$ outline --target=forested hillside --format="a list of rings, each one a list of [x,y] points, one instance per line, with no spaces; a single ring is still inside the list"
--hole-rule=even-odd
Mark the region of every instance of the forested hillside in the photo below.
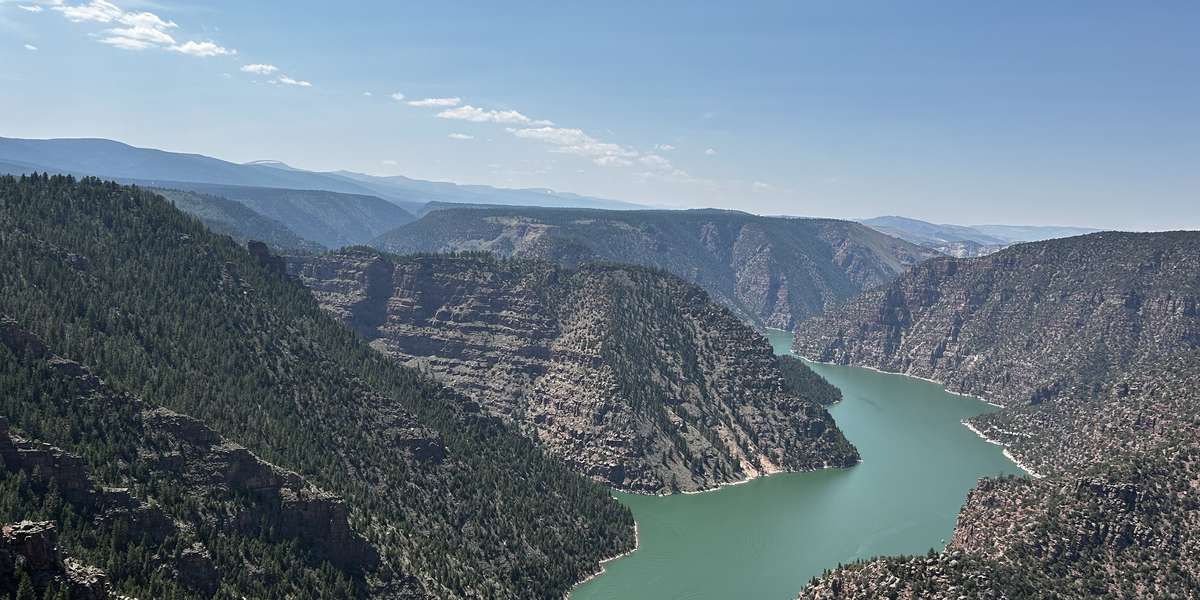
[[[301,238],[315,242],[327,248],[333,248],[364,243],[383,233],[414,220],[413,215],[393,203],[374,196],[339,193],[329,191],[237,186],[186,182],[165,182],[152,185],[156,189],[164,187],[189,191],[209,196],[216,196],[237,202],[258,214],[282,224]]]
[[[47,442],[80,457],[88,478],[102,489],[125,488],[131,502],[159,506],[197,526],[167,540],[168,547],[148,559],[148,543],[86,517],[104,505],[86,494],[81,508],[56,508],[62,493],[44,473],[5,470],[5,518],[59,519],[65,550],[109,571],[116,589],[153,599],[189,586],[181,576],[156,562],[184,554],[183,543],[211,556],[219,577],[218,597],[292,598],[299,588],[327,596],[558,598],[577,580],[596,570],[599,559],[629,549],[633,543],[632,519],[601,487],[582,478],[447,389],[371,350],[352,332],[325,314],[305,288],[227,237],[213,234],[155,194],[94,179],[0,177],[0,312],[46,351],[29,354],[29,340],[0,349],[5,377],[5,409],[15,439]],[[231,443],[345,501],[351,533],[364,539],[379,558],[338,566],[347,553],[315,554],[289,541],[281,529],[268,530],[236,520],[239,509],[265,498],[220,485],[210,493],[153,476],[155,468],[220,484],[235,475],[221,469],[191,471],[188,452],[246,459]],[[156,464],[142,431],[193,421],[220,438],[183,434]],[[287,508],[266,496],[268,523]],[[227,528],[230,519],[249,528],[233,536]],[[80,363],[61,374],[60,359]],[[181,415],[152,422],[149,415]]]
[[[397,253],[483,250],[506,256],[538,258],[570,266],[592,261],[611,261],[660,268],[702,286],[711,296],[754,324],[789,330],[801,319],[818,314],[866,289],[889,281],[910,266],[937,254],[856,223],[827,219],[772,218],[731,211],[707,210],[671,211],[617,211],[521,207],[477,208],[440,208],[371,242],[374,247]]]
[[[323,249],[320,245],[301,237],[276,220],[260,215],[241,203],[213,195],[174,189],[152,188],[152,192],[160,194],[180,210],[198,218],[212,231],[229,235],[243,244],[253,240],[263,242],[279,251],[296,252],[311,252]]]
[[[715,302],[701,289],[662,271],[626,265],[590,264],[573,269],[528,259],[498,259],[488,254],[392,256],[367,248],[354,248],[319,256],[290,258],[288,267],[312,288],[320,303],[391,357],[427,372],[473,399],[580,472],[619,489],[647,493],[694,491],[777,471],[799,471],[854,464],[859,457],[823,408],[838,391],[798,361],[783,370],[763,337]]]

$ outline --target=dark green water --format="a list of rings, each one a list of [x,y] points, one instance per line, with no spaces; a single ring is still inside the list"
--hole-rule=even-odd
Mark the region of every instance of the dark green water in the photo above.
[[[943,548],[967,492],[981,476],[1022,473],[996,446],[987,443],[960,424],[962,419],[996,409],[979,400],[947,393],[938,384],[859,368],[813,364],[813,368],[843,391],[844,400],[830,410],[839,426],[860,451],[864,462],[850,469],[773,476],[703,494],[651,497],[614,493],[617,498],[631,508],[639,525],[640,547],[635,553],[607,565],[606,573],[574,590],[571,600],[665,600],[792,599],[812,577],[837,564],[879,555],[923,553],[931,548]],[[777,352],[787,352],[791,334],[776,331],[768,333]]]

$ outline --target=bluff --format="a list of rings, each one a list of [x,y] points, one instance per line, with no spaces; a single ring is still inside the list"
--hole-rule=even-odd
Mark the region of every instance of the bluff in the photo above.
[[[72,478],[48,481],[25,470],[4,468],[0,522],[53,521],[61,527],[60,543],[74,556],[103,568],[117,591],[142,598],[207,598],[172,571],[203,573],[206,550],[219,575],[218,597],[287,598],[560,598],[576,582],[597,570],[600,560],[633,547],[633,517],[602,487],[577,474],[455,392],[383,356],[322,310],[308,290],[282,272],[282,264],[257,244],[253,253],[227,236],[214,234],[155,194],[98,180],[63,177],[0,178],[0,313],[53,355],[37,359],[0,344],[0,400],[15,437],[83,469],[94,490],[126,489],[133,506],[158,506],[181,527],[161,543],[144,535],[156,531],[91,508],[76,467],[61,471]],[[102,402],[104,388],[124,397]]]
[[[314,294],[322,306],[398,362],[429,373],[470,398],[585,475],[623,490],[647,493],[700,490],[776,471],[798,471],[855,464],[858,456],[821,405],[835,396],[818,376],[803,377],[804,364],[789,365],[787,379],[766,341],[728,310],[711,302],[705,291],[672,275],[643,267],[589,263],[573,269],[535,260],[499,259],[487,254],[395,256],[368,249],[350,249],[326,255],[291,257],[288,267]]]
[[[482,250],[505,256],[536,258],[571,266],[586,262],[607,261],[641,265],[665,270],[703,287],[712,297],[754,324],[790,330],[795,323],[872,287],[888,282],[908,267],[938,254],[855,223],[828,219],[773,218],[732,211],[706,210],[669,211],[659,210],[622,211],[523,207],[440,208],[427,213],[422,218],[376,238],[370,245],[394,253],[471,251]]]
[[[801,324],[796,330],[795,352],[815,360],[866,366],[942,381],[950,390],[976,395],[1004,405],[1037,403],[1075,387],[1097,386],[1136,363],[1200,345],[1200,232],[1138,233],[1103,233],[1018,245],[986,257],[970,259],[938,258],[921,264],[889,284],[871,290],[834,311]]]
[[[970,425],[1042,477],[984,480],[970,493],[946,552],[922,557],[886,558],[853,565],[828,573],[805,590],[802,598],[950,598],[1095,597],[1150,598],[1187,597],[1200,587],[1200,454],[1200,356],[1196,306],[1199,288],[1200,234],[1191,231],[1154,234],[1105,233],[1015,246],[983,259],[930,261],[897,281],[798,328],[796,350],[819,359],[870,366],[944,380],[951,389],[977,394],[1008,405],[1003,410],[972,419]]]

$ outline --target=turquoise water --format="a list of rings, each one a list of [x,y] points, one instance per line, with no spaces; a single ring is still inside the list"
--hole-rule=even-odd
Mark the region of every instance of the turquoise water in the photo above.
[[[864,462],[852,468],[800,474],[781,474],[703,494],[651,497],[614,493],[616,498],[630,507],[639,525],[640,547],[635,553],[607,565],[606,573],[579,587],[571,596],[572,600],[663,600],[792,599],[814,575],[843,563],[879,555],[922,553],[944,547],[966,494],[979,477],[1022,472],[1002,455],[1001,447],[986,443],[963,426],[960,420],[997,409],[977,399],[947,393],[937,384],[860,368],[812,364],[813,368],[843,391],[844,400],[829,409],[841,429],[860,451]],[[787,352],[791,334],[772,330],[768,335],[777,352]]]

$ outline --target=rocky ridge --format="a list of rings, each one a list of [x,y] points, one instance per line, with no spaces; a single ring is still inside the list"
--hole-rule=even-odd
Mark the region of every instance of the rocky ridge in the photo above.
[[[713,304],[702,290],[664,273],[640,267],[591,264],[571,269],[531,260],[502,260],[483,254],[396,257],[368,249],[349,249],[320,257],[291,257],[288,269],[313,291],[321,305],[390,357],[427,372],[479,403],[486,412],[501,418],[583,474],[623,490],[647,493],[700,490],[776,471],[795,471],[854,464],[858,456],[817,401],[789,390],[769,344],[727,310]]]
[[[908,267],[938,253],[883,234],[857,223],[827,219],[764,217],[733,211],[705,210],[671,211],[618,211],[524,207],[475,207],[471,208],[441,208],[374,240],[372,246],[394,253],[474,251],[486,251],[505,256],[542,259],[569,266],[602,260],[660,268],[703,287],[713,298],[756,325],[790,330],[796,322],[825,310],[866,289],[888,282]]]

